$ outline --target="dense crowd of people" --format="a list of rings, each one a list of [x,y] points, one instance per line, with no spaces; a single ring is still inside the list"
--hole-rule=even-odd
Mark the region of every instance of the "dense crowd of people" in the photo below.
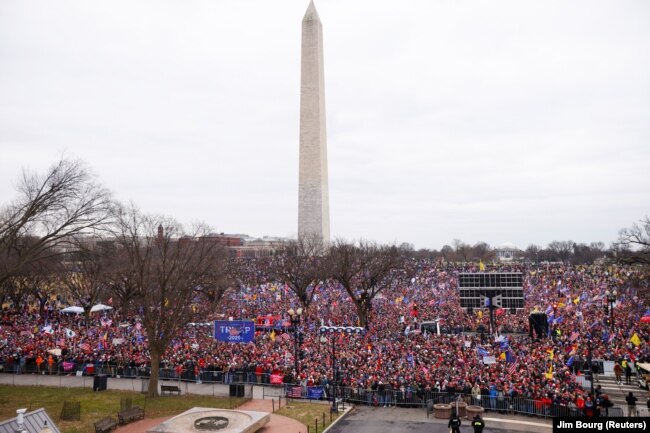
[[[490,335],[488,310],[476,309],[470,313],[460,307],[458,291],[458,272],[478,271],[478,265],[441,264],[422,260],[412,260],[399,270],[392,284],[374,299],[368,331],[361,335],[335,334],[323,338],[318,331],[322,325],[358,326],[357,313],[345,290],[334,280],[321,282],[312,304],[307,307],[300,326],[305,335],[299,371],[294,370],[293,332],[285,326],[257,331],[254,343],[234,344],[215,341],[211,327],[201,325],[217,318],[252,319],[269,315],[288,318],[287,310],[298,307],[297,299],[283,283],[275,281],[254,284],[264,272],[265,261],[250,261],[247,268],[250,278],[239,289],[228,291],[212,317],[203,317],[174,338],[162,359],[163,367],[199,375],[203,370],[231,372],[243,370],[283,376],[284,382],[308,385],[329,384],[332,379],[330,339],[334,337],[341,384],[352,389],[454,391],[479,396],[545,398],[557,403],[583,406],[593,399],[576,379],[577,368],[587,356],[588,341],[594,359],[628,361],[650,360],[648,326],[641,322],[645,309],[632,284],[634,270],[610,265],[574,266],[557,264],[541,265],[496,265],[487,271],[520,272],[524,274],[525,309],[516,311],[496,310],[496,321],[499,336]],[[47,374],[64,370],[72,363],[138,367],[148,365],[149,359],[146,332],[137,315],[122,315],[116,311],[93,313],[89,316],[61,313],[62,302],[51,300],[41,315],[36,305],[3,306],[0,328],[0,360],[6,371],[27,371],[30,365]],[[535,311],[547,314],[549,327],[547,336],[529,332],[529,315]],[[618,291],[611,324],[606,307],[605,290]],[[420,328],[422,322],[439,319],[443,331],[442,335]]]

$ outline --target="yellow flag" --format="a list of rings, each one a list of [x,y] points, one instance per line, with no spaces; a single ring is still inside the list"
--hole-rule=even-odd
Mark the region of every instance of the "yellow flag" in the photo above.
[[[573,303],[577,305],[578,303],[579,305],[580,300],[579,296],[578,298],[577,296],[573,301]]]
[[[270,335],[271,340],[272,340],[274,343],[276,339],[276,335],[275,330],[273,330]]]
[[[506,359],[506,355],[505,352],[503,352],[499,355],[499,359],[505,360]]]
[[[482,318],[483,316],[483,312],[480,310],[479,309],[477,314],[479,318]]]
[[[631,342],[636,346],[638,347],[641,343],[641,339],[639,337],[636,332],[635,332],[630,339],[630,343]]]
[[[482,261],[483,260],[480,260],[479,265],[479,270],[481,271],[485,271],[485,266]]]
[[[553,367],[553,365],[551,364],[548,372],[544,374],[547,379],[552,379]]]
[[[553,349],[549,349],[547,352],[549,353],[549,359],[552,360],[554,359],[554,351]]]

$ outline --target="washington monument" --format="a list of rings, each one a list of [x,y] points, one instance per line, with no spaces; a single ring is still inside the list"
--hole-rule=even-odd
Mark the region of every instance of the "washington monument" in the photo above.
[[[301,72],[299,177],[299,199],[298,236],[319,236],[326,245],[330,238],[327,152],[325,105],[322,25],[314,4],[311,0],[302,22]]]

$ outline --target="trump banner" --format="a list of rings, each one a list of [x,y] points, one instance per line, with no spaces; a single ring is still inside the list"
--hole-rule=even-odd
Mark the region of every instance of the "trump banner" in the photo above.
[[[255,325],[253,321],[214,321],[214,338],[219,341],[234,343],[246,343],[254,341]]]

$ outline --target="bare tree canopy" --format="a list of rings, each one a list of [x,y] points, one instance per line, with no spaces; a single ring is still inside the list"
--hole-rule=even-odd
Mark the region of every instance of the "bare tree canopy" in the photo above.
[[[96,183],[88,171],[81,162],[62,159],[42,175],[25,172],[18,187],[19,196],[11,203],[0,209],[0,282],[17,272],[24,266],[48,256],[59,254],[77,237],[88,234],[103,228],[110,218],[111,200],[110,194]]]
[[[295,293],[303,307],[307,309],[313,300],[321,282],[327,278],[327,270],[325,269],[323,256],[324,246],[322,238],[318,236],[311,236],[305,235],[296,240],[288,242],[278,249],[271,263],[272,277],[284,283]]]
[[[101,299],[102,295],[107,295],[109,286],[106,282],[107,276],[112,266],[112,261],[116,252],[115,243],[111,241],[106,241],[98,238],[84,240],[78,244],[77,248],[66,255],[64,260],[60,262],[58,272],[61,285],[66,288],[68,293],[73,299],[75,304],[84,307],[86,316],[90,314],[91,307]]]
[[[223,248],[210,236],[208,226],[197,225],[187,232],[173,219],[142,214],[134,207],[119,209],[117,218],[118,224],[115,235],[119,251],[112,279],[112,286],[123,286],[123,291],[131,293],[134,306],[141,317],[148,338],[151,360],[151,380],[149,384],[149,396],[156,396],[158,392],[158,370],[161,356],[171,341],[199,312],[205,294],[222,288],[225,254]]]
[[[328,266],[330,275],[342,285],[356,306],[359,319],[359,326],[368,327],[371,320],[372,301],[383,289],[390,287],[395,276],[395,270],[402,267],[403,263],[399,250],[394,246],[379,246],[373,243],[361,241],[357,245],[340,240],[336,240],[330,247],[328,258]]]
[[[618,258],[622,261],[629,264],[635,264],[650,265],[650,217],[645,217],[645,219],[633,224],[632,227],[623,229],[619,232],[619,239],[613,246],[619,251]]]

